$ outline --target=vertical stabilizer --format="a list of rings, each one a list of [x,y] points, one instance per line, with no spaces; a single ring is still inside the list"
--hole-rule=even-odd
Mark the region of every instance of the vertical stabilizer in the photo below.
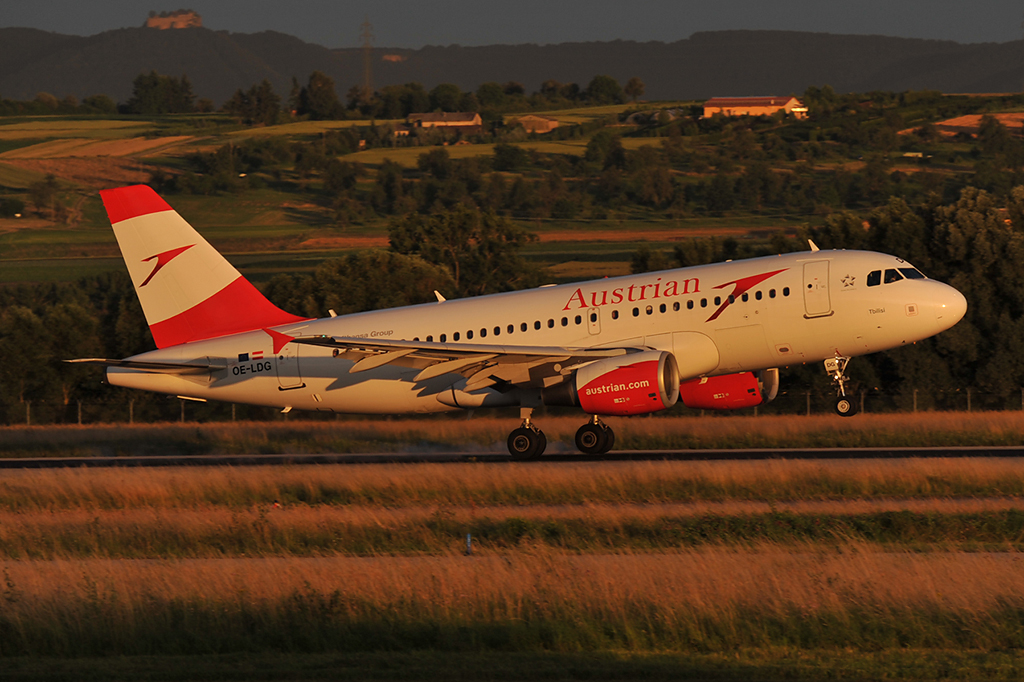
[[[160,348],[247,331],[297,322],[304,319],[282,311],[270,302],[197,232],[148,186],[140,185],[100,191],[101,196],[121,251],[156,344]]]

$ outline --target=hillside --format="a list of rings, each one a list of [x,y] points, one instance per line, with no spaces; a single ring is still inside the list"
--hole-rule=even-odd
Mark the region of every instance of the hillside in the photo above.
[[[1006,92],[1019,90],[1024,82],[1024,41],[964,45],[946,41],[774,31],[724,31],[699,33],[673,43],[616,41],[549,45],[429,46],[414,51],[383,48],[374,50],[374,79],[376,87],[415,81],[429,87],[449,81],[469,90],[486,81],[520,81],[532,92],[546,79],[585,84],[595,75],[604,72],[622,81],[637,75],[647,83],[647,99],[687,99],[720,95],[801,93],[810,85],[830,84],[839,92],[882,90],[934,89],[946,92]],[[315,69],[332,76],[340,94],[361,80],[362,56],[360,49],[330,50],[278,32],[238,34],[201,28],[163,31],[143,28],[118,29],[87,37],[62,35],[24,28],[0,28],[0,96],[28,100],[40,91],[81,97],[102,92],[122,102],[129,97],[133,77],[151,68],[168,75],[188,74],[197,95],[222,103],[234,90],[268,78],[280,94],[287,94],[293,75],[303,80]],[[402,57],[401,61],[383,59],[386,55]]]

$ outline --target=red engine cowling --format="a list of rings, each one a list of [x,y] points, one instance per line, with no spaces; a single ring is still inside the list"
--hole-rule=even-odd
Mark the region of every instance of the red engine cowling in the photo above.
[[[684,382],[680,385],[680,397],[688,408],[722,410],[737,409],[756,406],[765,402],[758,376],[751,372],[740,373],[709,377],[704,377]]]
[[[670,353],[662,351],[644,351],[644,352],[600,360],[580,368],[576,373],[572,382],[574,403],[590,414],[627,416],[652,412],[671,407],[679,398],[678,368],[674,356]]]

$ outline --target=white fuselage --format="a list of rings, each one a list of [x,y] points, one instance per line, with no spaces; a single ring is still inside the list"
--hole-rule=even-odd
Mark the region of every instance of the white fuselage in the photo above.
[[[517,346],[604,347],[647,347],[674,353],[682,379],[815,362],[839,355],[852,357],[893,348],[933,336],[959,322],[967,307],[963,296],[951,287],[931,279],[907,279],[868,286],[869,272],[913,268],[899,258],[871,252],[816,251],[693,267],[327,318],[276,327],[276,331],[292,336],[324,336]],[[135,360],[184,362],[205,358],[226,361],[226,368],[203,375],[183,376],[112,367],[106,371],[110,384],[204,399],[346,413],[434,412],[455,409],[438,401],[438,395],[463,377],[452,373],[416,383],[417,369],[393,365],[351,374],[352,361],[323,347],[288,343],[274,352],[272,335],[259,330],[166,348],[137,356]]]

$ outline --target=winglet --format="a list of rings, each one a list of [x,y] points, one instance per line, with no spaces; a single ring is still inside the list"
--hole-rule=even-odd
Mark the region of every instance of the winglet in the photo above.
[[[435,290],[434,291],[436,298],[437,296],[438,303],[442,303],[446,301],[446,299],[439,291]]]

